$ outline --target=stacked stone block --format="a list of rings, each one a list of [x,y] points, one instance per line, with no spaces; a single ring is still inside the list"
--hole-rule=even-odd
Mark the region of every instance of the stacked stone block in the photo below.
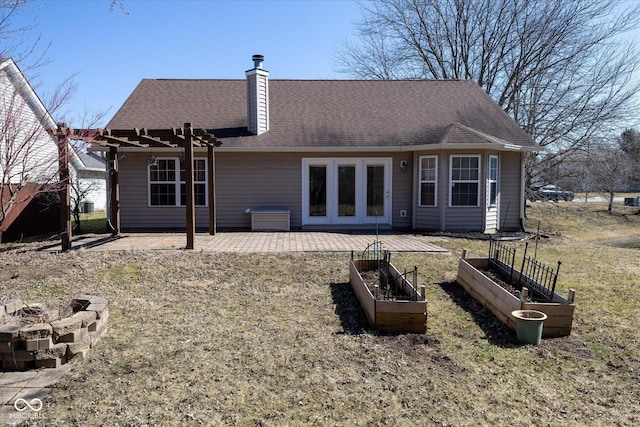
[[[109,315],[107,301],[101,297],[89,295],[80,295],[72,300],[71,304],[74,314],[69,317],[47,323],[34,323],[29,325],[19,326],[11,322],[6,322],[6,316],[10,316],[29,307],[20,300],[9,301],[0,306],[0,358],[2,370],[23,370],[33,368],[56,368],[76,357],[85,357],[88,351],[99,339],[108,326],[107,322]]]

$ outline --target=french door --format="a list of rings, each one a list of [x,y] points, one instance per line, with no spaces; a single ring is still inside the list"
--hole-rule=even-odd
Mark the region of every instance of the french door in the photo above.
[[[303,159],[303,224],[331,224],[337,225],[360,224],[391,224],[391,158],[317,158],[315,159]]]

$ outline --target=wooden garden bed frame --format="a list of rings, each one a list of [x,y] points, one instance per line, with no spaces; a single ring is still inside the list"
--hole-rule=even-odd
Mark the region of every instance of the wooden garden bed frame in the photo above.
[[[427,304],[425,296],[425,287],[423,286],[419,293],[413,285],[390,263],[383,259],[356,259],[352,256],[349,262],[350,270],[350,283],[362,307],[369,322],[380,333],[415,333],[422,334],[426,333],[427,313]],[[398,290],[408,296],[413,296],[414,300],[396,300],[382,299],[380,296],[376,297],[370,290],[360,272],[371,271],[377,271],[380,263],[387,263],[382,267],[397,284]]]
[[[477,301],[489,309],[493,314],[510,328],[515,331],[515,318],[510,314],[515,310],[534,310],[542,312],[548,316],[544,323],[543,332],[543,338],[549,338],[567,336],[571,333],[572,323],[575,307],[574,299],[575,291],[571,288],[567,299],[554,292],[550,302],[523,302],[516,296],[482,272],[490,270],[490,258],[467,258],[464,250],[459,263],[456,281]],[[516,269],[512,269],[512,278],[519,276],[521,272]]]

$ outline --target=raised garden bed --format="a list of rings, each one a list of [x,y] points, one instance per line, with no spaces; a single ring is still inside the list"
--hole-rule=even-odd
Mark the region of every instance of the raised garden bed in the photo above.
[[[400,273],[395,266],[389,262],[389,252],[381,252],[381,258],[375,257],[371,258],[367,255],[354,259],[353,252],[349,262],[350,270],[350,283],[362,307],[369,322],[379,333],[425,333],[427,320],[427,305],[423,286],[419,292],[409,281],[406,273]],[[414,283],[417,279],[417,272],[415,268],[412,272]]]
[[[526,250],[523,258],[521,271],[514,267],[515,250],[507,249],[493,242],[490,251],[493,256],[485,258],[466,258],[464,251],[459,263],[456,281],[477,301],[489,309],[492,313],[512,330],[516,330],[516,322],[511,313],[516,310],[535,310],[547,314],[543,329],[543,338],[570,336],[575,308],[574,298],[575,292],[570,289],[567,299],[554,292],[558,269],[554,271],[526,257]]]

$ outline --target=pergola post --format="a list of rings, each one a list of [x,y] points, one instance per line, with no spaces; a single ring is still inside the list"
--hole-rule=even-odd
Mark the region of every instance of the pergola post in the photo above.
[[[73,135],[78,138],[110,147],[108,153],[110,168],[110,183],[111,187],[110,200],[110,209],[113,234],[116,235],[120,233],[120,221],[118,147],[130,147],[142,149],[157,147],[175,149],[182,146],[184,150],[184,167],[186,222],[186,228],[187,240],[186,249],[194,249],[196,225],[195,214],[194,156],[194,146],[203,147],[207,145],[220,146],[221,143],[201,128],[192,128],[190,123],[184,123],[184,128],[148,129],[144,128],[122,129],[87,129],[75,130]],[[210,223],[210,232],[215,233],[215,209],[214,176],[215,162],[213,158],[213,152],[209,150],[209,177],[212,184],[209,193],[210,213],[213,219]]]
[[[59,127],[57,132],[59,169],[60,187],[58,192],[60,201],[60,227],[61,247],[62,251],[67,251],[71,249],[72,230],[70,204],[70,183],[68,141],[69,130],[66,127],[62,128]]]
[[[209,212],[209,235],[216,235],[216,224],[217,220],[216,213],[215,180],[215,159],[214,146],[212,141],[208,146],[208,180],[209,186],[208,190]]]
[[[195,243],[195,203],[194,190],[193,151],[191,123],[184,123],[184,130],[185,177],[186,195],[186,224],[187,242],[186,249],[194,249]]]
[[[118,174],[119,168],[118,162],[117,147],[109,147],[108,156],[109,173],[110,203],[110,224],[112,228],[112,235],[117,236],[120,232],[120,220],[119,197],[119,178]]]

